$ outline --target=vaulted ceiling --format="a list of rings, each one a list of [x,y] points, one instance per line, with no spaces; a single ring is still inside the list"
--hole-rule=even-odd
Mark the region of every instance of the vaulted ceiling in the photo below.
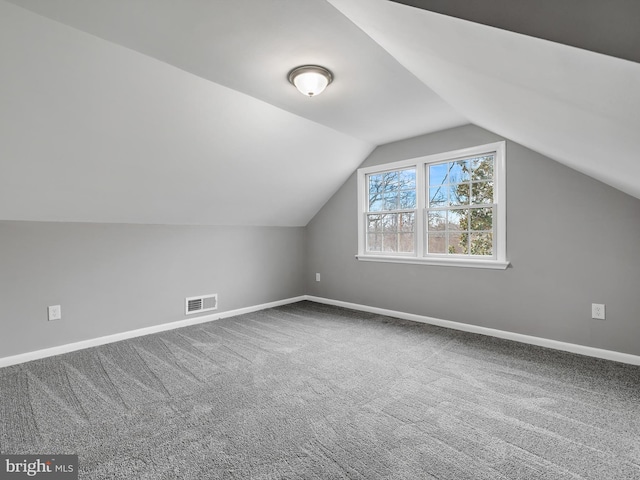
[[[185,224],[305,225],[359,164],[378,145],[471,122],[515,141],[640,198],[639,128],[640,94],[640,63],[576,47],[478,23],[385,0],[244,0],[203,2],[196,0],[0,0],[0,219]],[[304,98],[286,80],[289,69],[307,63],[323,64],[335,73],[335,81],[320,97]]]

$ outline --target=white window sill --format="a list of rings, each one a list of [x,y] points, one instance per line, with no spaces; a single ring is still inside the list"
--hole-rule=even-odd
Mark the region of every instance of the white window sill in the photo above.
[[[436,266],[449,266],[471,268],[478,268],[504,270],[511,264],[507,261],[489,260],[471,258],[467,259],[455,258],[421,258],[409,256],[394,256],[372,255],[356,255],[356,258],[360,261],[391,263],[418,264]]]

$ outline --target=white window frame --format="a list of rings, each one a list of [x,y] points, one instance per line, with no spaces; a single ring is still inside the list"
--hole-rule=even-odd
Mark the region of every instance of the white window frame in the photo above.
[[[358,169],[357,174],[358,206],[358,250],[357,259],[363,261],[416,264],[495,269],[506,269],[509,265],[506,255],[506,142],[502,141],[447,152]],[[479,156],[484,154],[494,154],[494,216],[493,257],[485,257],[466,255],[441,255],[425,253],[426,229],[425,221],[427,209],[426,169],[429,164],[455,160],[461,158]],[[366,252],[366,209],[368,204],[366,175],[407,168],[416,167],[416,198],[415,253]]]

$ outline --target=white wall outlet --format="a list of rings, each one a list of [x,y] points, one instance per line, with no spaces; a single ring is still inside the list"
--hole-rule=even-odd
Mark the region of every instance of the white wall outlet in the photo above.
[[[320,282],[321,280],[321,275],[320,273],[316,273],[316,282]]]
[[[605,305],[603,304],[592,304],[592,318],[595,319],[599,319],[604,320],[605,318]]]
[[[53,306],[49,306],[48,309],[48,320],[51,321],[56,320],[60,320],[61,318],[61,306],[59,305],[55,305]]]

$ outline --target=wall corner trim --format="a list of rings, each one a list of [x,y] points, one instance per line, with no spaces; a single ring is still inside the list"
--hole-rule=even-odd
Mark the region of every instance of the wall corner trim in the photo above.
[[[392,310],[385,309],[315,296],[306,295],[305,300],[336,306],[388,316],[473,333],[490,336],[543,347],[623,363],[640,366],[640,356],[559,341],[521,334],[463,323]]]
[[[208,322],[267,309],[306,300],[306,296],[299,296],[272,302],[201,316],[152,326],[76,342],[6,357],[0,358],[0,368],[62,354],[124,340],[160,332]]]

